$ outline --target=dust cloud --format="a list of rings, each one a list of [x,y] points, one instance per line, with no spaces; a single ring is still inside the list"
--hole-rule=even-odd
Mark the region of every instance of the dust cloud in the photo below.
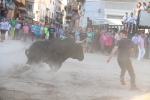
[[[125,80],[127,84],[126,86],[121,86],[119,80],[120,69],[116,61],[116,57],[113,58],[110,64],[106,64],[105,59],[106,61],[107,57],[99,54],[94,54],[86,53],[83,63],[73,59],[69,59],[65,62],[63,64],[57,73],[53,73],[48,65],[44,63],[38,65],[36,64],[30,65],[26,65],[27,58],[24,53],[24,49],[19,51],[8,54],[3,54],[0,58],[0,100],[57,100],[149,100],[150,94],[150,78],[149,80],[150,72],[149,61],[139,62],[133,60],[133,65],[136,66],[135,70],[137,78],[136,79],[137,87],[140,88],[140,91],[129,91],[130,85],[130,79],[127,73],[126,77],[125,75]],[[141,68],[141,64],[143,65]]]

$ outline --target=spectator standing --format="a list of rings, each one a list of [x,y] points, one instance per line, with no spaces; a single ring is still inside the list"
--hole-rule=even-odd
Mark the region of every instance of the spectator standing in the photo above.
[[[8,37],[8,35],[10,31],[11,27],[10,23],[8,19],[6,19],[6,22],[8,26],[7,25],[7,29],[5,35],[5,39],[9,38]]]
[[[74,27],[73,30],[71,32],[72,36],[75,38],[76,29]]]
[[[143,2],[140,8],[140,10],[144,10],[142,11],[146,10],[146,4],[147,3]]]
[[[21,40],[23,34],[23,30],[22,29],[24,25],[24,19],[20,19],[21,29],[20,27],[19,38]]]
[[[34,41],[35,33],[35,24],[36,26],[35,22],[31,27],[31,37],[32,43]]]
[[[145,50],[144,43],[144,33],[141,33],[138,40],[138,48],[139,50],[138,59],[140,62],[141,58],[143,58],[146,52]]]
[[[95,33],[92,40],[94,46],[93,47],[94,50],[97,51],[99,50],[100,43],[99,45],[100,34],[98,28],[97,30],[96,28]]]
[[[92,53],[92,39],[93,35],[92,30],[91,28],[88,28],[87,33],[87,46],[88,44],[87,48],[88,52]]]
[[[123,16],[123,21],[124,29],[127,30],[128,26],[127,28],[128,24],[128,17],[129,19],[128,14],[126,11],[124,18]]]
[[[101,34],[102,34],[100,38],[101,45],[101,49],[102,55],[105,51],[105,47],[106,39],[107,34],[106,36],[106,31],[102,30]]]
[[[15,26],[14,39],[18,40],[20,38],[18,38],[21,26],[20,22],[19,21],[18,19],[16,26]]]
[[[106,37],[106,41],[105,46],[106,44],[106,53],[109,54],[110,54],[110,53],[112,49],[113,42],[114,38],[112,34],[110,32]]]
[[[61,25],[58,31],[59,35],[59,38],[63,38],[64,34],[64,31]]]
[[[41,27],[39,23],[37,23],[35,27],[35,35],[36,41],[39,41],[42,35],[41,32]]]
[[[75,36],[76,41],[80,41],[79,40],[80,29],[79,27],[77,31],[76,29]]]
[[[47,41],[49,38],[49,36],[48,25],[45,25],[44,30],[44,37]]]
[[[53,24],[52,23],[49,29],[49,41],[51,39],[56,38],[56,31]]]
[[[92,19],[91,21],[89,17],[87,17],[87,28],[92,28]]]
[[[148,34],[145,34],[144,39],[144,45],[146,53],[145,54],[144,58],[147,59],[149,58],[149,54],[148,45]]]
[[[121,39],[120,35],[118,31],[118,29],[114,29],[115,35],[114,40],[115,38],[115,43],[116,45],[117,41]]]
[[[136,58],[138,54],[138,41],[139,37],[137,33],[134,34],[136,35],[132,37],[133,44],[134,48],[133,57],[135,57]]]
[[[150,1],[149,4],[148,4],[146,9],[149,13],[150,11]]]
[[[141,4],[139,1],[136,6],[136,9],[134,9],[135,14],[135,18],[139,23],[140,19],[138,16],[140,10]]]
[[[23,31],[23,40],[25,43],[29,34],[29,27],[27,23],[26,21],[22,29]]]
[[[11,38],[14,39],[14,35],[15,27],[17,23],[18,22],[14,19],[16,18],[13,18],[10,23],[12,27],[11,30]]]
[[[5,17],[0,24],[1,28],[1,41],[2,43],[5,39],[5,34],[7,30],[8,26],[8,22],[7,24]]]
[[[86,50],[87,43],[86,42],[87,37],[86,30],[87,29],[83,28],[81,33],[79,35],[79,40],[84,42],[82,44],[83,48],[83,52],[87,51]]]

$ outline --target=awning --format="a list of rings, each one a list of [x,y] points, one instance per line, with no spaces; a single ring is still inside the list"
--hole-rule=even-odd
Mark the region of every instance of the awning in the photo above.
[[[22,7],[19,7],[20,14],[21,13],[27,13],[26,8]]]

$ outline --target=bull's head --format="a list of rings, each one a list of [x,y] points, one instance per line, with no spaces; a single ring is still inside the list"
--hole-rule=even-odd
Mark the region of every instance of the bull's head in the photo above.
[[[83,48],[81,44],[83,42],[75,42],[74,51],[73,49],[74,52],[72,54],[72,58],[77,59],[80,61],[82,61],[84,58]]]

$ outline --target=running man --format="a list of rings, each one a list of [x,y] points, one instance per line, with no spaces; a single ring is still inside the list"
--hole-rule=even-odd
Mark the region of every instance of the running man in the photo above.
[[[131,88],[129,89],[134,90],[136,90],[137,89],[135,83],[135,75],[134,70],[132,64],[132,62],[130,58],[130,54],[133,49],[133,44],[131,40],[127,38],[127,34],[128,34],[126,30],[121,30],[123,31],[120,31],[121,40],[117,41],[116,45],[113,49],[111,54],[107,61],[107,63],[109,63],[112,57],[115,53],[117,50],[118,48],[119,50],[118,59],[118,63],[121,69],[120,81],[122,85],[126,85],[125,81],[124,80],[124,76],[126,72],[126,70],[128,71],[131,81]]]

